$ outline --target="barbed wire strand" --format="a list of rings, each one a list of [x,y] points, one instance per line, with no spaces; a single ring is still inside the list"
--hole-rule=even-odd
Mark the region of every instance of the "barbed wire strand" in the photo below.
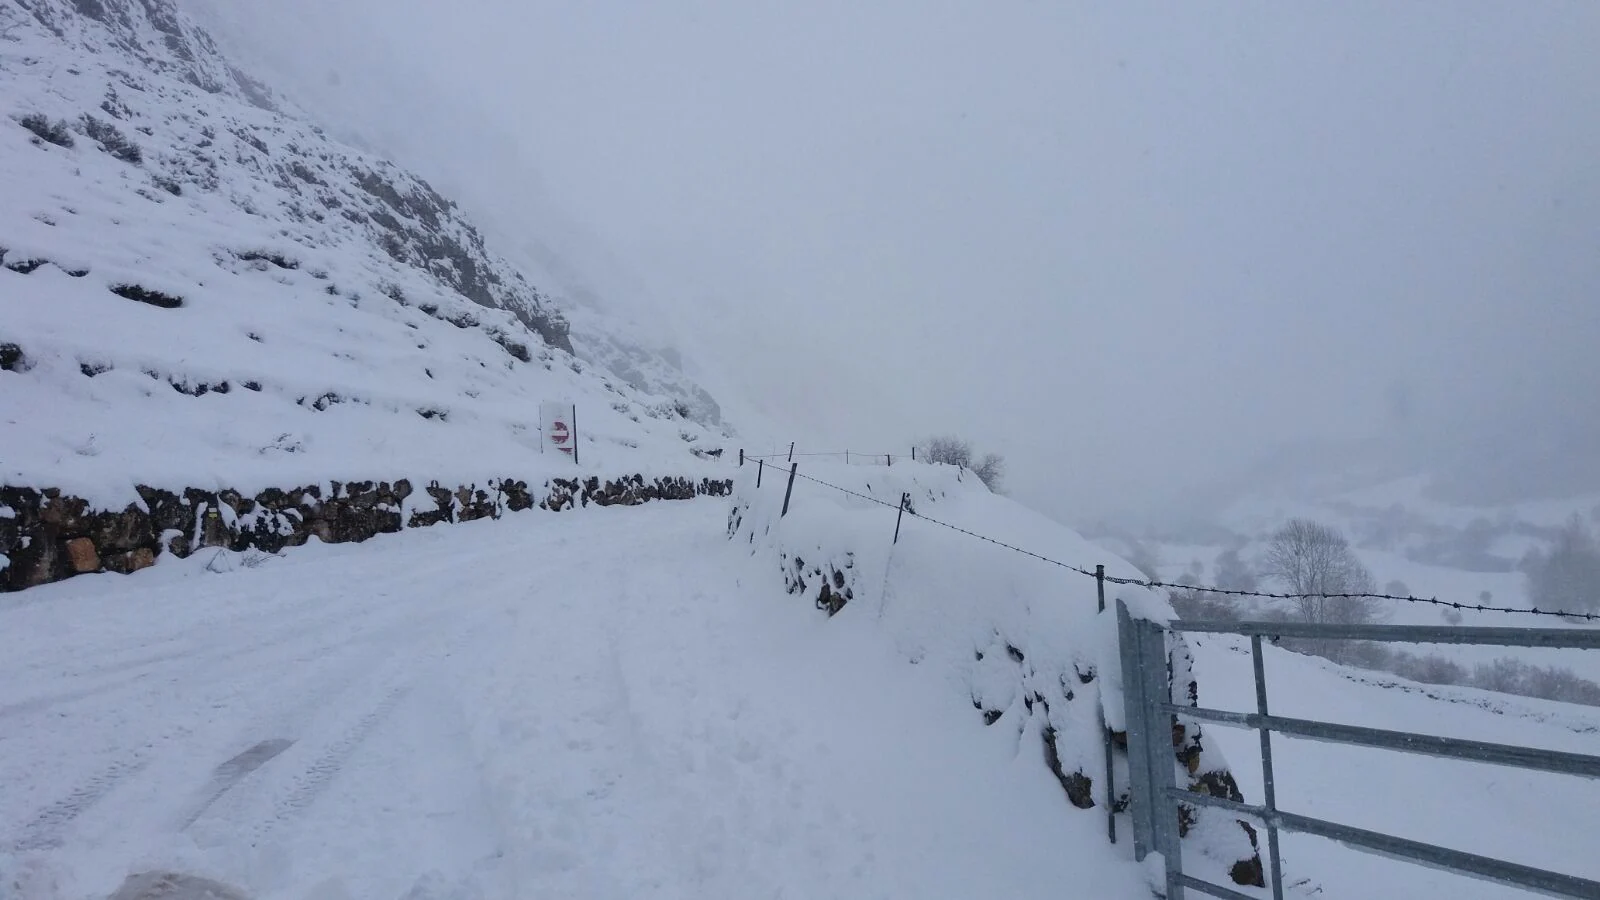
[[[1565,618],[1600,622],[1600,614],[1545,610],[1534,607],[1524,608],[1462,603],[1414,596],[1379,593],[1283,593],[1221,588],[1106,575],[1100,576],[1093,570],[1059,561],[961,527],[916,512],[907,506],[905,514],[1084,576],[1101,577],[1108,583],[1172,591],[1182,591],[1266,599],[1371,599],[1434,605],[1460,611],[1491,612]],[[796,471],[794,476],[833,490],[892,509],[902,509],[901,505],[833,484]],[[756,458],[758,466],[766,464],[762,459]]]

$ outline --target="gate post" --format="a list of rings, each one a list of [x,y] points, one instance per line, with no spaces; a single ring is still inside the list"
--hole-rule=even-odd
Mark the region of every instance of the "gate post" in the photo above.
[[[1142,655],[1143,640],[1124,603],[1119,599],[1117,603],[1119,650],[1122,671],[1130,798],[1129,808],[1136,861],[1142,861],[1153,848],[1153,835],[1147,725],[1145,713],[1146,699],[1142,696],[1146,688]]]
[[[1176,764],[1172,741],[1172,716],[1162,709],[1171,699],[1167,660],[1165,629],[1155,622],[1132,619],[1123,600],[1117,600],[1129,766],[1130,810],[1132,815],[1136,860],[1143,860],[1151,851],[1163,854],[1168,900],[1184,900],[1178,810],[1167,792],[1176,788]]]

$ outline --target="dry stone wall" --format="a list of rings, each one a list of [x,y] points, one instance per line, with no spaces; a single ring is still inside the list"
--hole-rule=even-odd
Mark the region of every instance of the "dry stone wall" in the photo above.
[[[638,505],[650,501],[728,495],[732,481],[721,478],[646,477],[637,474],[613,479],[551,479],[535,487],[523,480],[501,479],[450,488],[435,482],[420,487],[409,480],[334,482],[287,489],[269,488],[250,497],[237,491],[173,490],[138,485],[139,501],[119,510],[94,509],[88,501],[53,488],[0,486],[0,591],[16,591],[82,574],[105,571],[130,573],[152,565],[164,552],[182,558],[207,547],[275,552],[305,543],[314,536],[327,543],[360,541],[409,528],[501,517],[504,513],[535,509],[561,511],[586,506]]]

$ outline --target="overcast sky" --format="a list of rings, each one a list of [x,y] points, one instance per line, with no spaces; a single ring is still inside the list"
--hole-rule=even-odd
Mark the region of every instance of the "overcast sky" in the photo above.
[[[1422,466],[1475,456],[1503,460],[1530,446],[1565,460],[1536,468],[1596,471],[1600,433],[1600,3],[1535,0],[1302,3],[814,2],[571,3],[524,0],[195,0],[299,98],[498,218],[498,227],[564,253],[612,304],[671,321],[663,331],[794,429],[801,443],[882,451],[937,429],[958,431],[1009,455],[1016,494],[1072,523],[1182,503],[1245,471],[1278,445],[1363,441]]]

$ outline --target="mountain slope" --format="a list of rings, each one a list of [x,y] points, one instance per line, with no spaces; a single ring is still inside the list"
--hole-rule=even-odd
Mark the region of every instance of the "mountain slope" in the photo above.
[[[133,499],[132,484],[225,486],[242,490],[333,478],[412,477],[462,480],[540,469],[539,401],[576,400],[589,470],[642,456],[660,466],[687,465],[725,434],[716,403],[677,369],[639,362],[621,372],[628,345],[575,355],[568,324],[554,300],[498,255],[452,202],[389,162],[339,144],[235,68],[170,0],[0,0],[0,196],[0,419],[8,436],[0,458],[0,483],[65,488],[110,506]]]

